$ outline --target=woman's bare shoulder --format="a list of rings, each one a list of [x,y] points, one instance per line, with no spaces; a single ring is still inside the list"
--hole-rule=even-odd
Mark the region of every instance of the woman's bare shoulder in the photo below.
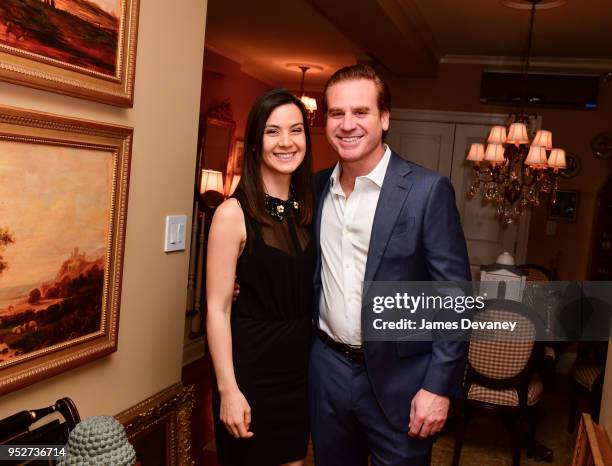
[[[237,238],[244,240],[246,233],[246,228],[243,211],[238,201],[234,198],[229,198],[219,205],[214,214],[212,224],[212,229],[221,234],[220,236],[227,239],[237,233]]]
[[[243,213],[242,208],[239,203],[237,199],[233,198],[228,198],[219,205],[215,211],[214,218],[215,220],[219,220],[232,222],[236,222],[243,221]]]

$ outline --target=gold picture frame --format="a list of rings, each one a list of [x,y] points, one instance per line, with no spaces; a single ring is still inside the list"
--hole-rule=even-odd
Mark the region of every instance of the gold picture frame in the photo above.
[[[139,0],[117,0],[113,8],[112,3],[91,0],[79,8],[69,11],[61,10],[54,0],[45,1],[35,0],[3,0],[0,4],[0,80],[122,107],[132,107],[133,103]]]
[[[0,106],[0,256],[0,395],[31,384],[116,351],[117,342],[132,138],[131,128]]]
[[[232,150],[228,158],[226,172],[226,180],[225,184],[226,188],[226,194],[228,195],[232,194],[231,189],[233,186],[235,189],[234,178],[237,176],[242,176],[242,171],[244,151],[244,138],[236,138],[232,145]]]
[[[137,458],[145,464],[154,464],[157,460],[159,465],[176,466],[193,465],[191,418],[195,400],[195,385],[190,385],[186,387],[178,383],[124,411],[115,416],[125,427],[128,439],[135,447],[137,454]]]

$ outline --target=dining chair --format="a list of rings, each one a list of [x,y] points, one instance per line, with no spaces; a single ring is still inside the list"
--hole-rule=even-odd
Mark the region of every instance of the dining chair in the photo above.
[[[511,300],[492,300],[487,302],[484,308],[475,312],[473,320],[483,322],[498,322],[513,321],[517,322],[515,330],[511,333],[503,330],[488,331],[480,330],[472,331],[468,354],[468,359],[464,391],[464,396],[459,405],[459,414],[455,431],[455,442],[452,466],[458,466],[467,425],[470,419],[478,412],[487,412],[502,418],[510,429],[512,440],[512,466],[519,466],[522,447],[526,447],[528,456],[533,456],[542,453],[535,441],[535,428],[534,409],[541,399],[543,391],[542,380],[533,369],[540,346],[536,340],[537,328],[531,309],[519,302]],[[552,452],[546,448],[543,460],[552,459]]]

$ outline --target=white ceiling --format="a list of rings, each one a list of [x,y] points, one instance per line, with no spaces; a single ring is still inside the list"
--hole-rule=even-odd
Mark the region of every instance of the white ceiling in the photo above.
[[[362,6],[378,9],[388,16],[389,24],[397,28],[393,37],[411,36],[402,46],[418,50],[424,49],[443,62],[466,62],[481,63],[484,59],[503,62],[509,57],[520,58],[526,43],[530,11],[509,8],[500,0],[329,0],[325,2],[314,0],[208,0],[205,46],[241,63],[243,71],[271,84],[296,88],[300,81],[300,72],[285,68],[287,63],[301,62],[318,64],[324,69],[318,74],[307,73],[306,89],[318,89],[335,69],[368,57],[377,58],[389,68],[388,55],[381,52],[379,39],[392,36],[388,27],[367,17],[356,16],[360,24],[355,24],[355,13]],[[612,71],[612,0],[569,0],[558,8],[537,11],[532,53],[535,62],[553,61],[556,67],[581,67]],[[351,24],[342,24],[343,10]],[[400,46],[396,43],[384,44],[389,47]],[[414,37],[421,38],[421,43],[415,42]],[[421,75],[431,73],[422,69]],[[397,56],[396,63],[400,63],[402,58]],[[413,74],[420,75],[417,68]]]

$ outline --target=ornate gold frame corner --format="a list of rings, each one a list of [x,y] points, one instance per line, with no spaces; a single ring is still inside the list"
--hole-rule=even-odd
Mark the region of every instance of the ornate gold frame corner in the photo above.
[[[195,385],[184,386],[178,383],[118,414],[114,417],[124,425],[128,439],[132,442],[147,436],[157,428],[164,426],[166,435],[166,466],[190,466],[194,465],[192,445],[192,413],[195,403]]]

